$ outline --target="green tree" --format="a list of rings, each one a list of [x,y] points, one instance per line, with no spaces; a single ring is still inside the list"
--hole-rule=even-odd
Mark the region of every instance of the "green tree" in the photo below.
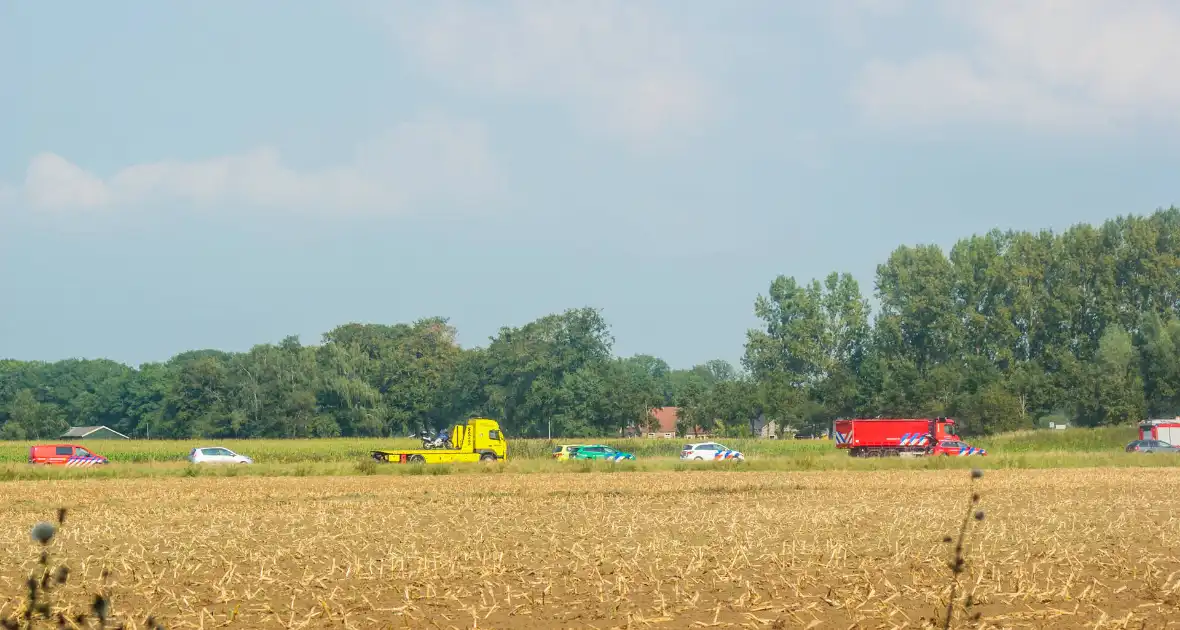
[[[1079,389],[1076,416],[1079,423],[1086,426],[1096,426],[1132,423],[1145,418],[1146,408],[1142,378],[1139,372],[1139,357],[1130,335],[1116,324],[1109,327],[1103,334],[1094,360],[1086,372],[1084,381]]]
[[[499,417],[510,434],[534,437],[547,435],[551,421],[570,417],[561,413],[563,401],[569,403],[563,388],[566,377],[584,368],[597,369],[609,360],[613,339],[609,333],[609,327],[599,311],[591,308],[579,308],[544,317],[519,328],[502,328],[498,336],[492,339],[486,354],[487,384],[485,389],[488,401],[485,408]]]
[[[896,338],[891,341],[895,346],[892,351],[910,360],[922,378],[934,367],[957,355],[962,346],[961,323],[957,315],[954,295],[955,285],[955,272],[951,262],[936,245],[912,247],[901,247],[894,251],[887,262],[877,268],[877,292],[881,306],[878,321],[884,320],[893,330]]]
[[[41,402],[30,389],[25,389],[18,391],[7,407],[6,419],[0,430],[13,437],[23,435],[28,438],[38,439],[55,438],[68,428],[64,412],[57,404]]]

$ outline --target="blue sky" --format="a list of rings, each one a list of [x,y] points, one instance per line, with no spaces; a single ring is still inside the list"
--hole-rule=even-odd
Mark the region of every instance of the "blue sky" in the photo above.
[[[503,325],[519,325],[548,313],[588,304],[605,310],[620,354],[653,353],[681,368],[716,357],[737,362],[756,297],[778,273],[806,280],[834,270],[852,272],[871,295],[875,268],[898,244],[941,243],[995,228],[1056,229],[1179,203],[1175,185],[1180,154],[1180,7],[1165,0],[1081,0],[744,2],[590,0],[431,2],[224,0],[188,4],[123,0],[72,4],[68,21],[51,2],[0,0],[0,356],[28,359],[107,357],[134,364],[205,346],[239,351],[295,333],[310,344],[335,325],[352,321],[393,323],[435,315],[449,316],[465,345],[482,345]]]

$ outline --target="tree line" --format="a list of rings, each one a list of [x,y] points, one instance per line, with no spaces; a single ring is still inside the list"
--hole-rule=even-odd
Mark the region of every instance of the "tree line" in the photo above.
[[[948,252],[935,245],[900,246],[875,271],[876,314],[853,276],[841,272],[805,282],[781,275],[752,304],[763,325],[748,332],[740,367],[718,359],[687,369],[674,369],[654,355],[614,356],[609,326],[599,311],[585,306],[546,316],[519,327],[504,327],[483,347],[463,348],[445,317],[395,324],[345,324],[325,334],[319,345],[304,345],[294,336],[242,352],[196,350],[135,368],[108,360],[0,361],[0,439],[51,438],[71,426],[107,425],[127,435],[146,438],[394,436],[442,427],[474,415],[497,418],[513,437],[616,435],[628,427],[650,428],[652,407],[679,406],[681,432],[697,427],[732,436],[749,435],[769,418],[806,432],[822,431],[836,417],[955,416],[966,436],[1065,422],[1088,427],[1180,415],[1180,211],[1170,208],[1145,216],[1118,217],[1097,227],[1081,223],[1061,233],[996,231],[959,240]]]

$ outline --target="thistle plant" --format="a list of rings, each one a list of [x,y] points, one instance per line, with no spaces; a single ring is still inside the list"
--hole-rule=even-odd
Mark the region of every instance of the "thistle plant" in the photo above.
[[[976,468],[971,471],[970,494],[966,512],[961,523],[957,541],[948,536],[943,539],[944,543],[955,542],[953,559],[950,564],[951,572],[951,585],[944,622],[942,628],[949,630],[952,626],[960,574],[964,572],[966,567],[965,546],[967,531],[972,521],[982,521],[985,517],[984,511],[978,507],[981,496],[975,489],[976,482],[983,477],[983,470]],[[973,599],[969,594],[964,600],[964,606],[969,612],[974,603]],[[970,618],[973,622],[979,622],[981,613],[974,613]]]
[[[62,607],[54,606],[53,597],[57,588],[66,585],[72,571],[63,563],[51,567],[51,545],[57,537],[66,520],[67,512],[65,507],[57,509],[56,522],[41,521],[35,524],[30,532],[31,539],[41,547],[37,565],[27,580],[27,600],[24,610],[0,619],[0,628],[7,630],[29,630],[40,626],[44,622],[58,628],[78,627],[123,630],[123,622],[117,622],[112,618],[110,588],[111,573],[105,568],[102,573],[103,588],[89,599],[88,612],[77,613],[68,619]],[[163,626],[152,617],[146,619],[146,627],[150,630],[164,630]]]

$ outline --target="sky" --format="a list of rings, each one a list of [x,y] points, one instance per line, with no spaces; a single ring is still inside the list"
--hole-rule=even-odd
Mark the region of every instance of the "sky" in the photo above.
[[[341,323],[402,323],[438,315],[450,318],[465,346],[485,345],[498,330],[577,306],[599,307],[611,325],[617,354],[651,353],[680,368],[717,358],[738,362],[757,295],[780,273],[805,281],[836,271],[852,273],[871,296],[875,270],[898,245],[953,242],[991,229],[1052,230],[1180,204],[1180,4],[1167,0],[796,0],[600,0],[342,1],[214,0],[198,3],[116,0],[71,3],[68,20],[58,4],[34,0],[0,1],[0,357],[34,360],[104,357],[135,365],[196,348],[243,350],[296,333],[307,344]]]

